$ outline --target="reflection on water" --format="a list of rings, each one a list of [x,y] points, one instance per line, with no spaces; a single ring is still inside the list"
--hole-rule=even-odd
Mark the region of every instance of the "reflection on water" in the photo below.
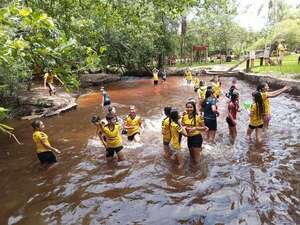
[[[143,145],[133,145],[124,138],[124,142],[127,161],[119,163],[106,161],[105,151],[95,136],[94,127],[89,122],[92,115],[101,113],[99,92],[92,90],[78,100],[79,106],[77,110],[55,117],[45,119],[46,130],[52,143],[64,152],[58,156],[59,163],[51,170],[47,172],[40,170],[38,161],[35,155],[30,121],[11,121],[25,145],[18,146],[1,136],[0,182],[2,193],[0,197],[2,205],[0,212],[0,224],[166,224],[299,224],[299,175],[300,103],[287,94],[271,100],[273,116],[270,128],[264,135],[263,144],[259,145],[253,142],[247,142],[244,137],[248,123],[248,115],[244,110],[239,114],[238,133],[237,141],[233,146],[229,144],[228,129],[225,121],[226,113],[226,98],[221,98],[219,105],[221,115],[218,121],[217,143],[213,145],[204,143],[201,162],[198,166],[190,162],[188,151],[185,147],[185,168],[183,172],[177,171],[173,160],[167,161],[163,158],[160,128],[164,105],[169,105],[184,111],[185,100],[196,96],[191,86],[185,85],[181,78],[168,78],[167,84],[153,87],[152,81],[148,79],[124,81],[110,85],[109,92],[120,117],[125,117],[129,104],[136,104],[139,113],[144,119],[142,138]],[[239,80],[239,87],[241,91],[241,102],[251,99],[251,91],[255,87]],[[223,77],[222,82],[224,91],[229,87],[229,80]]]

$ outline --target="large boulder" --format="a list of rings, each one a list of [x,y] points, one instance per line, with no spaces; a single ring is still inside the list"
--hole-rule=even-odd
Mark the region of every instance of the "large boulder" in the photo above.
[[[33,119],[43,117],[47,117],[59,114],[59,113],[73,109],[77,108],[76,98],[62,90],[58,90],[56,94],[51,96],[49,95],[48,91],[42,88],[36,88],[31,91],[24,91],[18,94],[18,102],[21,107],[19,107],[18,114],[23,119]]]
[[[84,87],[96,86],[100,86],[106,83],[108,83],[121,80],[121,76],[117,74],[110,74],[102,73],[98,73],[96,74],[82,74],[79,76],[80,84],[81,82],[81,87],[86,88]]]

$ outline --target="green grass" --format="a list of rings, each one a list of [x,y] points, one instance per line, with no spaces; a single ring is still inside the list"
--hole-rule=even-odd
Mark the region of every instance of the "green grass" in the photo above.
[[[234,60],[230,62],[222,62],[221,64],[219,60],[216,60],[216,61],[212,63],[210,62],[207,63],[203,62],[193,62],[191,66],[189,63],[177,63],[176,66],[177,68],[190,67],[209,66],[216,65],[221,65],[219,64],[226,65],[234,65],[238,63],[238,61]]]
[[[259,60],[257,60],[256,59],[254,68],[252,68],[252,71],[256,73],[268,74],[277,75],[297,75],[295,76],[298,80],[300,77],[300,64],[298,64],[298,60],[299,54],[296,55],[289,55],[285,56],[283,60],[283,64],[280,66],[281,65],[267,66],[259,66]],[[271,59],[275,62],[277,61],[275,57]]]

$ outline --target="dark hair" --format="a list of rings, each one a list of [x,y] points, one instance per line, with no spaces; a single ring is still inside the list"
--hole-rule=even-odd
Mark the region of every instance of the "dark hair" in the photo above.
[[[230,97],[230,100],[233,102],[238,98],[239,94],[239,93],[234,91],[234,93],[233,91]]]
[[[172,109],[172,108],[168,106],[164,108],[164,112],[167,117],[170,117],[170,113]]]
[[[188,101],[186,104],[186,108],[188,104],[192,105],[193,109],[193,112],[192,112],[194,127],[196,124],[196,118],[197,112],[196,105],[194,101]]]
[[[262,118],[264,111],[264,106],[262,97],[260,92],[258,91],[256,91],[252,93],[252,95],[254,98],[255,103],[258,110],[257,111],[257,116],[260,118]]]
[[[200,82],[200,86],[204,86],[205,83],[202,79]]]
[[[111,120],[115,117],[110,111],[108,114],[107,112],[106,119],[107,121]]]
[[[205,96],[204,102],[203,100],[201,107],[202,105],[202,109],[203,107],[204,109],[207,102],[207,99],[213,95],[213,90],[211,89],[207,89]]]
[[[170,117],[172,121],[178,124],[180,123],[178,121],[180,117],[179,114],[179,113],[177,109],[172,109],[170,113]]]
[[[266,82],[262,82],[264,83],[260,83],[257,87],[257,91],[262,92],[260,91],[264,91],[263,90],[267,84]]]
[[[31,124],[31,125],[35,131],[37,128],[40,128],[40,125],[42,121],[40,120],[34,120]]]
[[[92,115],[91,121],[94,125],[95,124],[100,121],[100,117],[95,115],[93,117]]]

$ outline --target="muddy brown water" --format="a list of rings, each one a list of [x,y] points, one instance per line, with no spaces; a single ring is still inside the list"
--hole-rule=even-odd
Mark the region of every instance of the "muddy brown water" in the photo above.
[[[9,121],[9,124],[15,127],[17,136],[25,143],[20,147],[5,137],[0,135],[0,177],[1,195],[0,224],[156,224],[291,224],[300,224],[299,188],[300,103],[293,97],[286,94],[270,100],[273,116],[269,130],[264,135],[264,142],[260,145],[245,140],[245,134],[248,123],[248,114],[244,111],[238,114],[238,136],[234,145],[229,145],[228,130],[225,120],[226,114],[226,97],[222,97],[219,104],[221,115],[218,120],[217,144],[211,146],[205,142],[200,165],[194,165],[191,161],[184,141],[185,166],[184,171],[177,171],[174,161],[166,161],[162,156],[162,144],[160,127],[163,116],[162,112],[163,106],[170,105],[183,111],[186,100],[190,97],[196,97],[191,86],[187,86],[180,77],[169,77],[166,84],[154,88],[150,79],[131,80],[123,81],[109,85],[109,92],[120,117],[125,117],[129,104],[135,104],[144,121],[142,136],[143,146],[131,145],[124,136],[124,152],[128,161],[107,163],[104,149],[95,136],[95,130],[90,121],[91,116],[97,113],[101,115],[100,96],[97,90],[91,90],[78,99],[78,109],[55,117],[43,119],[52,145],[62,150],[62,154],[58,156],[59,163],[47,173],[40,169],[32,139],[32,131],[29,121]],[[255,86],[239,80],[239,87],[241,95],[241,103],[251,99],[251,92]],[[222,78],[223,90],[227,90],[230,84],[229,78]]]

